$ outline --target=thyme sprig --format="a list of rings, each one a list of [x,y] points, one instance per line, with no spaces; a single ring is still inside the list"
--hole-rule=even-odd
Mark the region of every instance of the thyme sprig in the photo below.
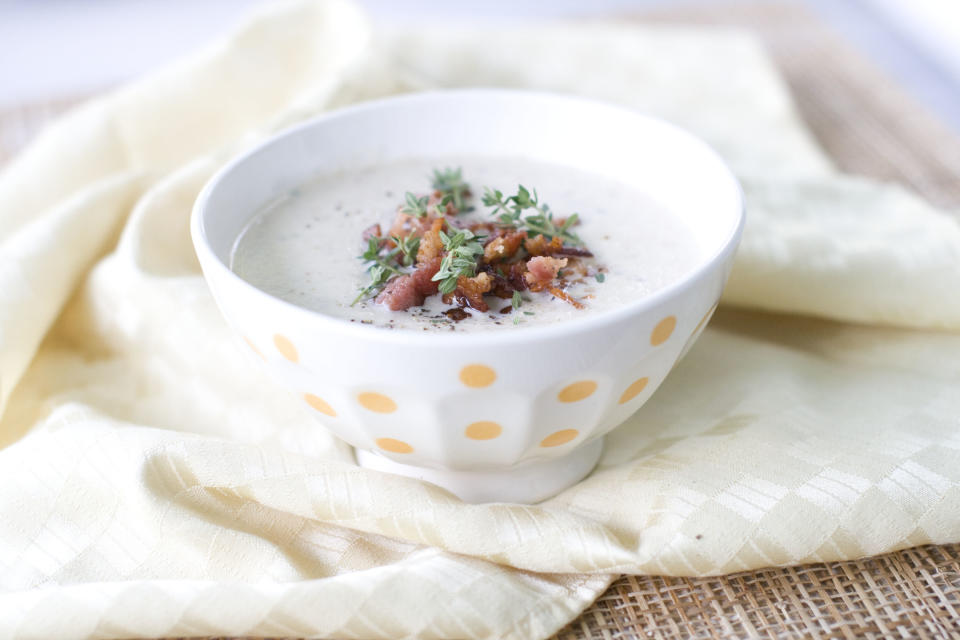
[[[416,237],[411,234],[406,236],[392,236],[391,238],[397,246],[402,257],[400,262],[405,266],[411,266],[415,263],[421,240],[419,237]]]
[[[443,170],[434,169],[432,179],[432,187],[443,195],[445,200],[449,198],[448,202],[452,202],[453,206],[459,211],[464,210],[464,197],[469,191],[469,184],[464,181],[462,175],[462,168],[459,167],[455,169],[451,168],[447,168]]]
[[[394,264],[401,251],[399,247],[384,252],[380,237],[371,237],[368,241],[367,249],[361,254],[360,259],[370,263],[366,269],[372,281],[366,287],[362,288],[360,292],[349,306],[353,306],[363,298],[373,296],[383,289],[387,282],[392,276],[404,273]]]
[[[564,243],[578,246],[582,245],[581,239],[569,229],[579,221],[579,215],[574,213],[558,224],[554,220],[553,214],[548,205],[540,202],[536,189],[531,191],[519,184],[517,194],[505,197],[501,191],[485,187],[482,202],[485,206],[494,207],[490,215],[498,216],[499,224],[526,230],[531,236],[542,235],[549,240],[559,236]],[[524,212],[533,210],[534,214],[525,216]]]
[[[440,230],[440,238],[447,253],[442,259],[439,271],[432,277],[432,281],[439,281],[439,292],[445,295],[451,293],[455,290],[460,276],[475,277],[478,259],[483,253],[483,241],[486,237],[476,235],[468,229],[461,229],[451,236]]]
[[[421,218],[430,213],[438,217],[443,217],[446,213],[447,205],[454,200],[449,194],[443,196],[440,200],[429,206],[429,196],[423,196],[417,197],[413,192],[406,192],[404,205],[401,207],[400,212],[414,217]]]
[[[418,197],[413,193],[409,191],[405,193],[405,204],[400,210],[401,213],[419,218],[427,215],[429,196]]]

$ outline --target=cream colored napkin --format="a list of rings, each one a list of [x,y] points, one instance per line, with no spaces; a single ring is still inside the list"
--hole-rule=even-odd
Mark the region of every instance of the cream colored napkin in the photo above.
[[[334,1],[277,5],[203,52],[75,111],[54,125],[0,176],[0,455],[0,638],[101,638],[227,635],[361,637],[544,638],[575,617],[621,572],[706,575],[774,565],[858,557],[913,545],[960,540],[960,225],[900,189],[836,175],[799,123],[782,85],[754,41],[738,33],[599,25],[465,31],[375,32],[354,6]],[[600,466],[587,480],[541,505],[466,505],[433,486],[357,468],[349,449],[324,433],[301,407],[245,361],[208,295],[192,252],[187,225],[191,204],[203,182],[226,158],[278,128],[331,107],[378,95],[452,85],[524,86],[588,94],[668,117],[707,138],[730,160],[748,190],[749,223],[725,302],[782,315],[724,309],[651,401],[612,436]]]

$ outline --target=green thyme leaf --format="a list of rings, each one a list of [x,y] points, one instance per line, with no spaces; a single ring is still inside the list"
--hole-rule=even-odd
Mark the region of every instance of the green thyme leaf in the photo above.
[[[352,302],[351,307],[364,298],[376,295],[386,284],[391,277],[404,273],[394,264],[401,251],[400,247],[390,250],[385,250],[381,245],[382,238],[374,237],[368,240],[368,245],[364,252],[360,255],[360,259],[370,263],[367,268],[371,281],[366,287],[362,288],[359,294]]]
[[[433,170],[432,184],[433,188],[444,196],[444,200],[449,196],[449,201],[442,203],[445,210],[447,202],[452,202],[454,208],[459,211],[464,208],[464,197],[469,191],[469,185],[462,179],[462,169],[458,167],[457,169],[447,168],[441,171],[437,169]]]
[[[542,235],[551,240],[555,237],[559,237],[566,243],[573,245],[582,245],[582,240],[569,229],[579,221],[579,215],[574,213],[558,225],[554,221],[553,214],[546,203],[541,203],[535,189],[531,191],[522,185],[518,185],[516,194],[506,197],[499,191],[485,187],[482,202],[485,206],[494,207],[490,214],[497,217],[501,226],[513,227],[526,230],[531,237]],[[522,216],[527,211],[532,211],[533,215]]]
[[[605,280],[605,274],[601,272],[599,272],[595,274],[595,278],[598,283],[603,283]]]
[[[402,257],[401,262],[404,266],[412,266],[415,262],[420,243],[420,238],[409,235],[404,237],[394,236],[391,239],[395,242]]]
[[[439,291],[445,295],[451,293],[456,289],[459,276],[472,277],[476,274],[477,259],[483,254],[483,236],[478,236],[466,229],[460,229],[451,236],[441,230],[439,236],[447,253],[443,258],[438,271],[431,280],[440,282]]]
[[[400,211],[405,214],[417,217],[424,217],[427,213],[427,205],[429,200],[429,196],[418,197],[413,193],[408,191],[405,195],[405,204]]]
[[[372,237],[368,239],[368,247],[360,257],[364,260],[371,261],[375,260],[379,257],[379,253],[381,248],[381,238],[377,237]]]
[[[512,297],[512,307],[515,311],[520,308],[522,304],[522,299],[521,295],[519,291],[514,291]]]

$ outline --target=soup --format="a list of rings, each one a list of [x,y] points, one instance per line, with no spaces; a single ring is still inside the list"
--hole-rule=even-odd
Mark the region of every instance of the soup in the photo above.
[[[631,303],[676,281],[691,270],[700,256],[694,237],[678,217],[635,187],[573,168],[517,157],[461,157],[415,159],[322,175],[264,206],[241,233],[232,252],[231,267],[244,280],[280,299],[342,320],[401,330],[479,331],[524,329],[602,313]]]

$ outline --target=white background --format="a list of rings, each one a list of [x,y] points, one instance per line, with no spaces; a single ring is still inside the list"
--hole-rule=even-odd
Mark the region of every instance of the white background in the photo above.
[[[267,4],[272,0],[0,0],[0,107],[86,94],[143,73],[195,48],[231,26],[251,7]],[[960,131],[960,0],[802,0],[942,118]],[[622,13],[668,4],[668,0],[393,0],[360,0],[378,21],[407,22],[458,20],[480,23]],[[678,0],[685,5],[720,3],[724,0]]]

